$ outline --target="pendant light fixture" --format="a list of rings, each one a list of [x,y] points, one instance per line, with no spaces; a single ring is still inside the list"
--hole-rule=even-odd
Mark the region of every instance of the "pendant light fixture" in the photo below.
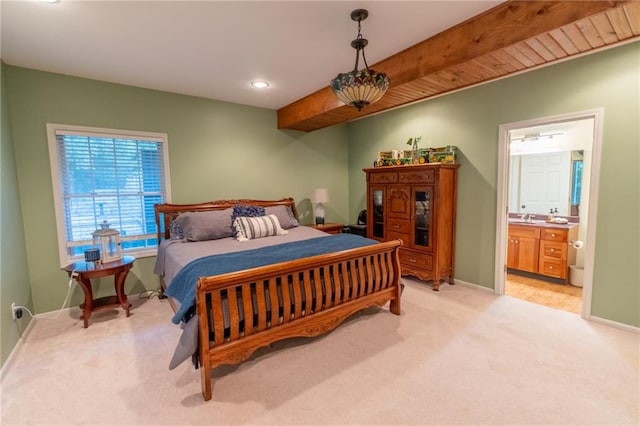
[[[365,57],[364,50],[369,41],[363,37],[361,33],[361,21],[365,20],[368,16],[368,11],[365,9],[357,9],[351,12],[351,20],[358,22],[358,33],[356,38],[351,42],[351,46],[356,50],[356,56],[354,69],[350,72],[338,74],[331,82],[331,87],[337,98],[346,104],[356,107],[359,111],[365,106],[376,102],[382,97],[389,87],[389,80],[386,74],[378,72],[369,68]],[[360,54],[362,54],[362,58],[365,66],[362,70],[358,70]]]

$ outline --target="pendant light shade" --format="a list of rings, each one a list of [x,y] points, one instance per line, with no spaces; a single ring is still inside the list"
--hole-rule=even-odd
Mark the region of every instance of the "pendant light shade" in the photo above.
[[[332,89],[337,98],[344,103],[356,107],[359,111],[365,106],[377,102],[389,88],[389,80],[385,73],[378,72],[369,68],[365,58],[364,49],[368,45],[368,40],[364,38],[361,33],[361,22],[368,17],[368,11],[364,9],[356,9],[351,14],[351,19],[358,22],[358,35],[350,44],[356,51],[355,67],[352,71],[338,74],[331,82]],[[361,70],[357,70],[361,53],[365,67]]]

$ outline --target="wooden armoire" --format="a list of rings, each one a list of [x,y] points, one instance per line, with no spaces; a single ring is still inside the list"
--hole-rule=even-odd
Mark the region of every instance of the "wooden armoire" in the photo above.
[[[400,253],[402,275],[412,275],[426,281],[433,281],[433,290],[438,291],[441,279],[453,285],[454,271],[457,178],[458,164],[428,164],[378,167],[364,169],[367,181],[367,237],[381,241],[399,239],[403,241]]]

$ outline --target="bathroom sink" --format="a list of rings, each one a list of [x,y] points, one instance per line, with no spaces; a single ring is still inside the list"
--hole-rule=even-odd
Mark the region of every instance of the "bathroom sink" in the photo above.
[[[518,224],[530,225],[534,225],[539,226],[546,223],[544,220],[532,220],[534,221],[519,219],[521,218],[517,218],[511,219],[510,217],[509,222],[509,223]]]
[[[520,225],[536,226],[541,227],[539,226],[546,227],[567,227],[576,226],[572,223],[566,224],[550,223],[545,220],[535,220],[531,221],[527,220],[523,220],[519,218],[509,218],[509,224]]]

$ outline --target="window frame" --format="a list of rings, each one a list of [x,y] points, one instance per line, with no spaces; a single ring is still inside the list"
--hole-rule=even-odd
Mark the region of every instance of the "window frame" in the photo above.
[[[168,135],[164,133],[104,128],[52,123],[46,124],[52,183],[52,189],[56,222],[59,261],[61,268],[77,260],[82,260],[83,256],[69,256],[68,251],[68,245],[65,222],[63,191],[61,185],[59,161],[57,143],[57,133],[63,133],[76,134],[86,136],[130,139],[135,140],[147,140],[160,143],[162,147],[165,196],[165,202],[169,203],[171,199],[171,184],[169,164],[169,156]],[[123,254],[132,255],[139,258],[157,256],[157,246],[153,248],[136,248],[123,250]],[[127,241],[127,236],[120,237],[123,242]],[[83,245],[85,242],[75,242],[74,245]]]

